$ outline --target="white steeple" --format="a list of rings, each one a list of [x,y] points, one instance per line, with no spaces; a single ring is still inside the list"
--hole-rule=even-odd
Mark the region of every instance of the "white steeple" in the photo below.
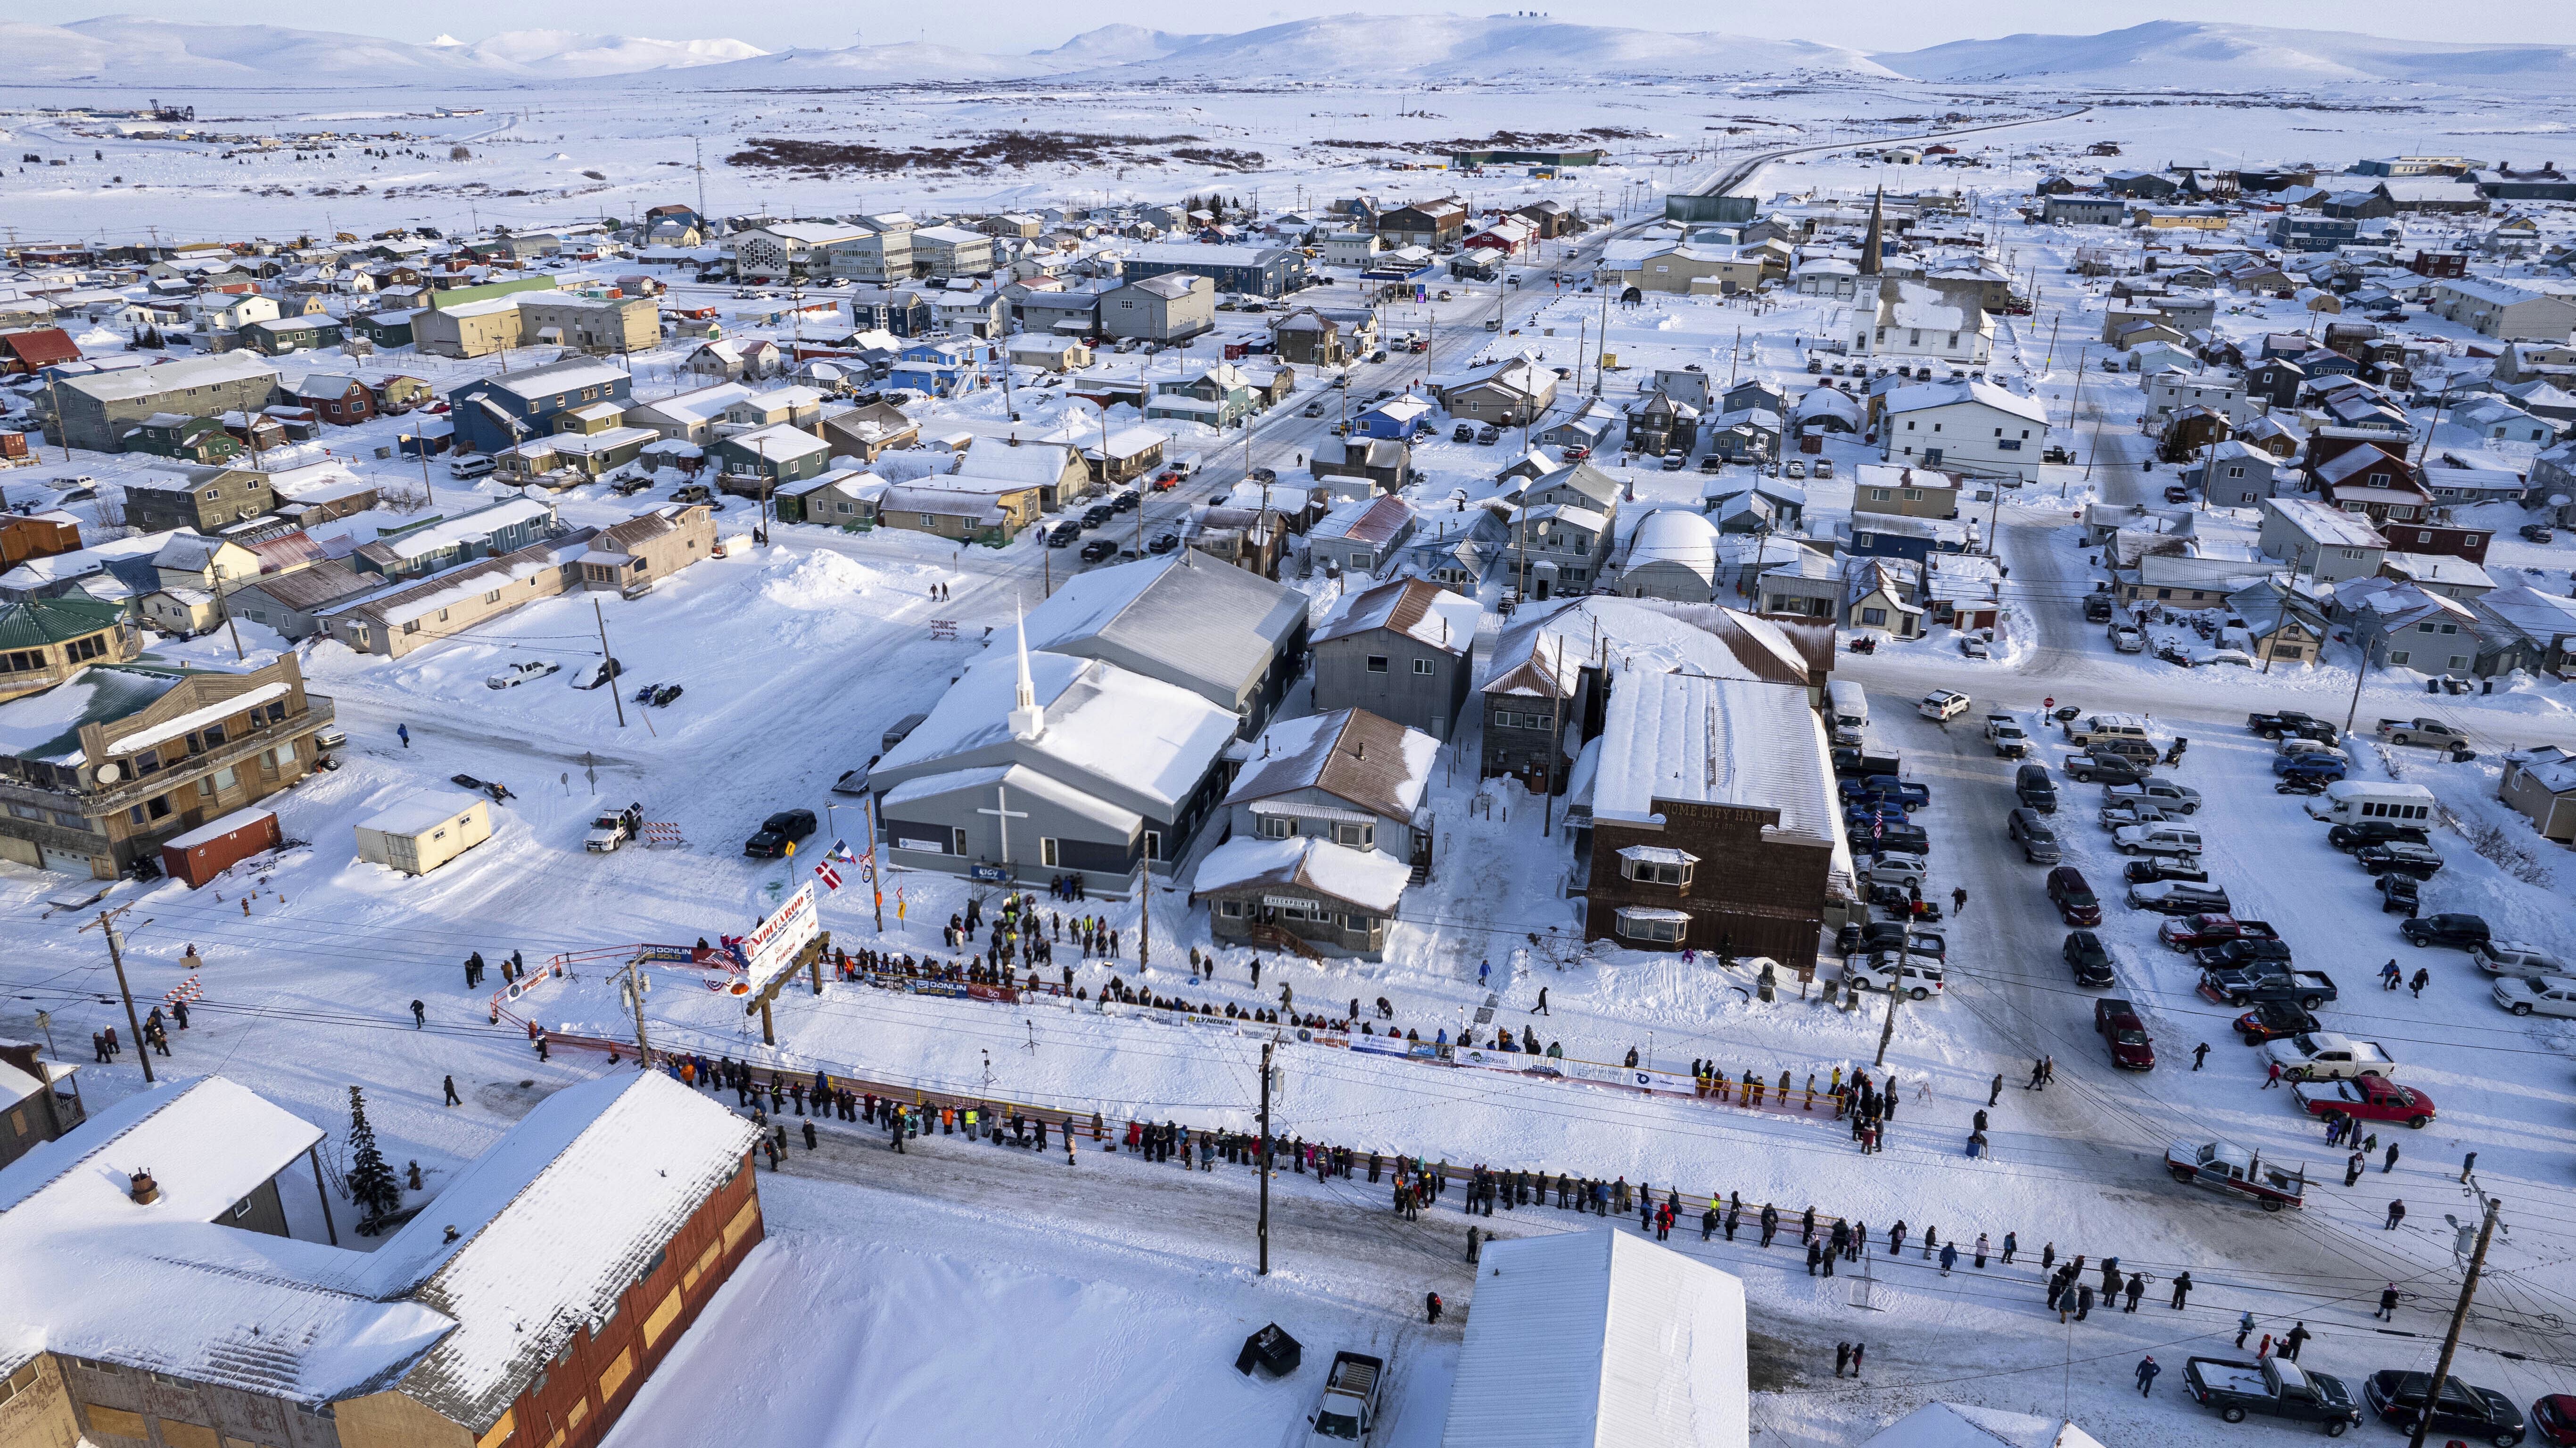
[[[1007,719],[1013,738],[1024,741],[1034,740],[1043,734],[1045,726],[1044,712],[1037,704],[1029,663],[1024,618],[1015,616],[1015,627],[1017,634],[1017,678],[1014,707]]]

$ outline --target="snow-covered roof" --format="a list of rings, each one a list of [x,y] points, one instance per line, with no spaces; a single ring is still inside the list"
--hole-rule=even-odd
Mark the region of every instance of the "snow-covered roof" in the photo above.
[[[2279,514],[2285,524],[2320,546],[2386,549],[2389,543],[2364,515],[2346,512],[2312,499],[2275,497],[2263,500],[2265,508]]]
[[[1421,642],[1464,656],[1472,647],[1483,610],[1476,601],[1420,579],[1406,579],[1380,585],[1347,597],[1312,637],[1318,643],[1380,628],[1393,629]]]
[[[84,1357],[302,1403],[324,1402],[385,1385],[453,1329],[452,1320],[418,1301],[378,1300],[360,1279],[366,1258],[352,1251],[222,1225],[219,1220],[323,1138],[322,1130],[226,1079],[207,1077],[152,1085],[103,1109],[68,1137],[44,1143],[0,1171],[0,1363],[16,1365],[39,1351]],[[129,1174],[148,1170],[161,1195],[148,1206],[128,1196]]]
[[[1142,668],[1148,661],[1212,697],[1235,700],[1252,679],[1267,669],[1306,616],[1306,596],[1245,570],[1171,555],[1088,571],[1067,582],[1026,617],[1029,647],[1104,657]]]
[[[1273,840],[1239,836],[1217,847],[1200,863],[1193,882],[1193,899],[1213,891],[1266,885],[1300,887],[1379,915],[1393,914],[1410,880],[1410,866],[1382,850],[1360,851],[1311,834]]]
[[[1386,494],[1353,499],[1338,505],[1309,530],[1310,539],[1335,539],[1381,547],[1393,541],[1413,518],[1413,506],[1398,495]]]
[[[1341,709],[1272,723],[1250,747],[1251,756],[1225,803],[1246,803],[1304,789],[1322,790],[1379,816],[1409,820],[1422,798],[1440,742],[1429,735],[1359,709]]]
[[[1991,1408],[1933,1401],[1897,1420],[1866,1441],[1861,1448],[2103,1448],[2099,1441],[2072,1422],[2052,1417],[2038,1417]]]
[[[1595,818],[1639,824],[1660,825],[1655,799],[1777,810],[1778,823],[1765,828],[1765,838],[1794,838],[1832,845],[1840,828],[1832,806],[1834,788],[1825,733],[1802,688],[1693,674],[1622,670],[1613,681],[1603,729],[1604,755],[1595,797]]]
[[[498,374],[480,380],[491,387],[531,400],[592,387],[608,386],[631,381],[631,373],[608,362],[576,358],[521,372]]]
[[[1677,563],[1706,578],[1715,578],[1720,532],[1700,510],[1671,505],[1650,512],[1640,519],[1631,535],[1625,566],[1631,570],[1654,563]]]
[[[182,389],[229,384],[263,378],[275,383],[279,371],[255,353],[238,350],[98,374],[65,377],[59,385],[101,402],[133,401]]]
[[[2048,423],[2045,408],[2038,400],[2020,395],[1994,384],[1973,379],[1915,384],[1894,388],[1885,396],[1885,409],[1894,414],[1973,402],[1977,402],[2045,427]]]
[[[1087,787],[1127,808],[1146,804],[1161,818],[1171,817],[1236,730],[1235,714],[1181,687],[1096,660],[1039,650],[1032,625],[1029,663],[1035,701],[1044,714],[1044,729],[1034,740],[1015,741],[1009,722],[1016,693],[1016,662],[1009,650],[990,650],[968,665],[922,723],[870,772],[900,785],[912,773],[944,772],[932,767],[954,760],[953,768],[994,764],[1018,751],[1063,765],[1057,776],[1080,775]]]
[[[1607,1228],[1495,1240],[1485,1248],[1455,1372],[1441,1448],[1485,1448],[1498,1443],[1537,1443],[1559,1448],[1744,1448],[1750,1433],[1745,1292],[1737,1277],[1652,1242]]]
[[[556,516],[553,505],[539,499],[513,498],[410,531],[373,541],[367,548],[383,550],[383,556],[399,560],[422,557],[469,543],[479,543],[507,529]]]

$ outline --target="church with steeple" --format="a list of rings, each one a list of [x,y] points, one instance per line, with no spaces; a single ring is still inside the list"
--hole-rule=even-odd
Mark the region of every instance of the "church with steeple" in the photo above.
[[[1167,872],[1219,807],[1233,771],[1227,751],[1237,732],[1237,713],[1185,688],[1100,660],[1028,648],[1025,624],[1017,624],[1006,646],[998,642],[967,668],[920,725],[868,771],[882,845],[891,864],[1029,886],[1076,874],[1097,894],[1122,895],[1139,866]]]
[[[1938,362],[1959,368],[1983,368],[1991,358],[1996,324],[1974,293],[1928,283],[1912,262],[1892,272],[1888,265],[1884,187],[1874,193],[1857,268],[1858,272],[1849,318],[1851,356],[1886,359],[1899,364]]]

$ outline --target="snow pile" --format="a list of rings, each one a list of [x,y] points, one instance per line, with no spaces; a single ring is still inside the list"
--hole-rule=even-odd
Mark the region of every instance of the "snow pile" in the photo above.
[[[763,601],[800,612],[835,610],[848,607],[887,583],[881,571],[839,553],[819,550],[792,557],[773,567],[759,592]]]

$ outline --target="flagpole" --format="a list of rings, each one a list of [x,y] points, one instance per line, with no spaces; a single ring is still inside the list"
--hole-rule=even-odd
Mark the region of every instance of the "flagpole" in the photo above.
[[[863,812],[866,816],[867,844],[867,866],[871,887],[877,933],[883,933],[883,919],[881,873],[875,855],[876,848],[873,831],[873,801],[863,804]]]

